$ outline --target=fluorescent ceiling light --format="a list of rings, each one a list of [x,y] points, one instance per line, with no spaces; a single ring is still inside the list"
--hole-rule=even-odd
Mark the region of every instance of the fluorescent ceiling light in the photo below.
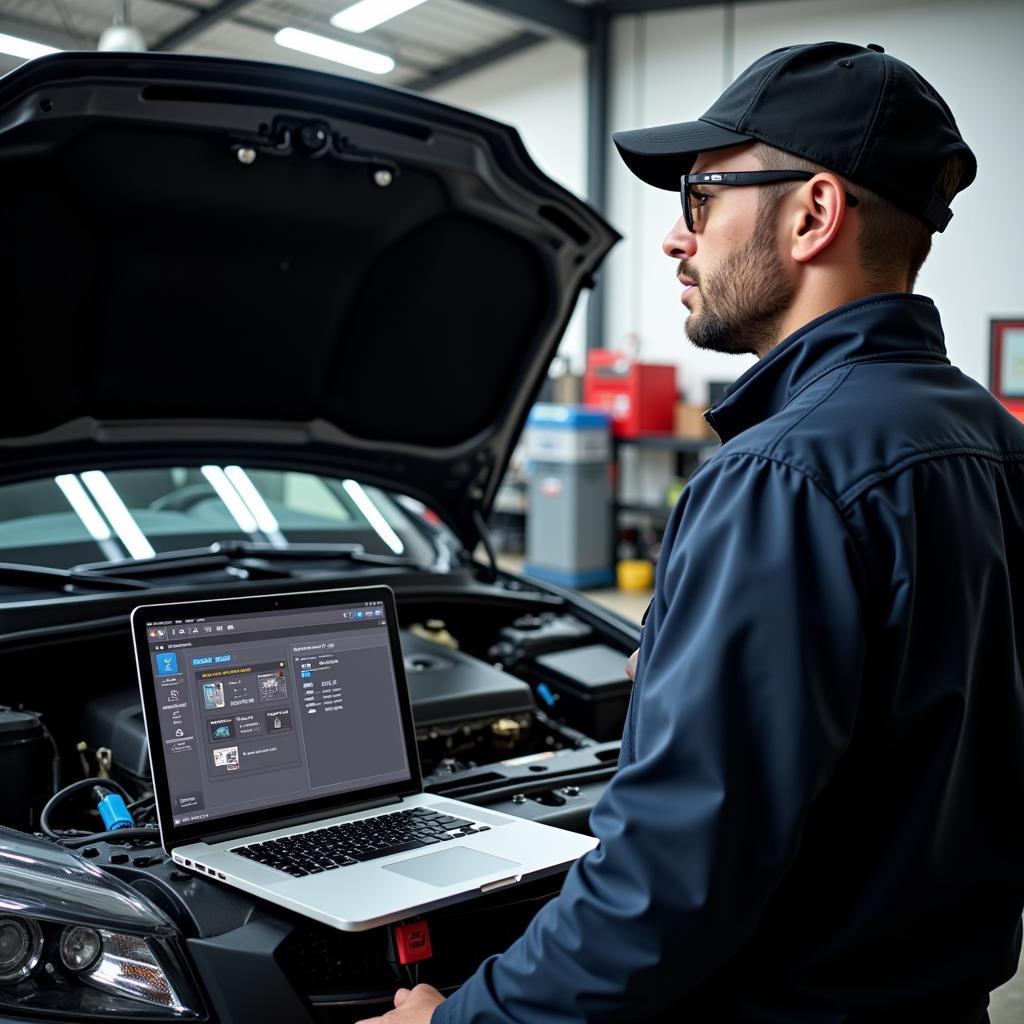
[[[0,33],[0,52],[25,59],[31,59],[53,53],[60,52],[57,48],[23,39],[18,37]]]
[[[390,57],[316,34],[293,28],[283,28],[273,36],[278,45],[376,74],[386,74],[394,69],[395,63]]]
[[[342,485],[369,523],[372,528],[390,549],[396,554],[403,554],[405,545],[387,522],[380,511],[359,483],[348,478]]]
[[[98,541],[108,540],[113,536],[102,517],[76,476],[68,474],[55,476],[55,482],[67,499],[92,538]]]
[[[212,465],[201,466],[201,472],[214,489],[242,531],[246,533],[252,534],[257,532],[257,525],[255,517],[229,480],[221,467]]]
[[[120,540],[132,558],[141,559],[154,557],[155,551],[144,535],[104,472],[100,471],[89,471],[81,474],[81,478]]]
[[[331,24],[341,29],[355,33],[360,33],[377,26],[425,2],[425,0],[358,0],[360,1],[331,17]]]

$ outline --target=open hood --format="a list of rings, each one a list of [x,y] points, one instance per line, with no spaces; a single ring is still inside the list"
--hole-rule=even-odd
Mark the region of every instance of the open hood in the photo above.
[[[595,212],[538,171],[512,128],[407,92],[289,67],[195,57],[88,53],[54,55],[24,65],[0,81],[0,284],[4,297],[4,401],[0,409],[0,482],[84,469],[233,460],[247,465],[344,473],[418,497],[438,511],[470,550],[579,294],[619,236]]]

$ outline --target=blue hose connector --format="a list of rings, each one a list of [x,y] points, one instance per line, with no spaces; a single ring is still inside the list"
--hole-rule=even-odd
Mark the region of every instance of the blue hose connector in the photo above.
[[[108,831],[135,826],[134,820],[121,796],[100,787],[95,787],[93,792],[98,801],[98,809],[105,826]]]

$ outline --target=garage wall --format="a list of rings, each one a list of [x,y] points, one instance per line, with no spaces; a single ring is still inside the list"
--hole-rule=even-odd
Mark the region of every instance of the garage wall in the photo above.
[[[567,42],[552,41],[543,43],[431,91],[431,97],[472,110],[514,126],[519,130],[532,157],[543,171],[575,194],[586,197],[586,60],[583,48]],[[569,357],[577,373],[582,370],[585,346],[585,295],[574,314],[562,343],[561,352]]]
[[[936,300],[942,314],[951,358],[967,373],[987,384],[989,317],[1024,314],[1021,243],[1024,232],[1024,209],[1016,184],[1024,148],[1018,138],[1024,75],[1018,42],[1024,38],[1024,4],[1017,0],[898,0],[784,0],[780,2],[725,4],[615,18],[612,30],[610,130],[693,119],[706,109],[736,74],[763,53],[785,44],[833,39],[880,43],[923,73],[945,97],[979,160],[979,179],[954,202],[955,218],[936,242],[916,288]],[[626,236],[610,257],[603,274],[607,287],[605,345],[639,351],[643,358],[680,364],[680,382],[692,401],[705,402],[708,380],[732,380],[754,360],[701,352],[687,342],[673,263],[661,253],[660,242],[679,212],[678,196],[640,184],[610,155],[608,219]],[[571,190],[586,195],[585,56],[580,46],[549,41],[434,91],[431,95],[516,125],[539,166]],[[574,319],[562,348],[578,371],[583,364],[584,338],[581,308]]]
[[[936,235],[933,250],[918,279],[917,290],[933,298],[941,310],[950,358],[968,374],[987,384],[989,317],[1024,313],[1021,242],[1024,231],[1024,210],[1016,182],[1022,157],[1020,104],[1024,93],[1024,67],[1018,44],[1024,37],[1024,5],[1017,0],[979,0],[970,4],[940,0],[797,0],[785,2],[655,13],[618,19],[614,28],[612,130],[693,119],[705,110],[731,79],[760,55],[782,45],[831,39],[876,42],[920,71],[947,100],[979,162],[978,179],[953,204],[955,217],[943,235]],[[682,384],[694,401],[704,402],[708,379],[732,380],[752,363],[752,357],[731,357],[697,351],[686,341],[673,262],[661,253],[660,242],[679,213],[679,197],[640,184],[615,161],[611,169],[609,218],[628,238],[610,258],[606,342],[610,347],[638,341],[644,358],[680,363]],[[728,26],[734,16],[731,48]]]

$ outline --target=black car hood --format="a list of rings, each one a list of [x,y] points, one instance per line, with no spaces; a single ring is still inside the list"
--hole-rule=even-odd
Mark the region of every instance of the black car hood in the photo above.
[[[230,459],[251,465],[350,474],[418,497],[437,510],[470,549],[578,296],[618,236],[597,214],[538,170],[512,128],[411,93],[296,68],[174,55],[59,54],[29,63],[0,80],[0,281],[4,296],[4,401],[0,406],[0,482],[66,471]]]

